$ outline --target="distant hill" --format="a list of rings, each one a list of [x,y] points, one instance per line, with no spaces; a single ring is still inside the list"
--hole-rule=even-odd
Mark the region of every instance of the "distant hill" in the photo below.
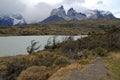
[[[108,18],[104,19],[106,18],[102,19],[92,19],[88,20],[74,21],[57,21],[46,24],[32,24],[24,25],[19,27],[15,26],[11,28],[0,28],[0,35],[5,35],[3,36],[8,35],[73,35],[88,34],[92,32],[99,33],[104,33],[104,30],[111,28],[113,26],[120,27],[120,19],[114,18],[115,19]],[[60,19],[62,19],[61,17]]]
[[[67,12],[66,14],[64,7],[62,6],[58,8],[52,10],[49,17],[41,22],[42,23],[47,23],[56,21],[60,20],[64,19],[62,20],[71,21],[77,21],[90,19],[94,19],[107,18],[115,18],[115,16],[109,11],[94,10],[87,10],[83,12],[77,12],[72,8],[70,8]]]

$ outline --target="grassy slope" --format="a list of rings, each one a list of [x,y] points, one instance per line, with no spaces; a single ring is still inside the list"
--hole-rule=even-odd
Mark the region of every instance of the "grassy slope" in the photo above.
[[[55,35],[53,34],[59,35],[63,35],[68,34],[66,35],[82,34],[88,34],[90,32],[94,32],[98,33],[101,32],[105,32],[102,30],[110,27],[114,25],[118,26],[120,23],[120,19],[93,19],[95,20],[91,20],[75,21],[60,21],[47,24],[31,24],[22,26],[22,28],[18,27],[14,26],[16,27],[8,28],[0,28],[0,35],[4,35],[2,36],[7,35],[5,36],[10,35]]]
[[[114,79],[115,80],[120,80],[120,52],[111,52],[110,54],[112,55],[108,55],[110,56],[106,58],[106,62],[105,63],[106,67],[110,70]]]

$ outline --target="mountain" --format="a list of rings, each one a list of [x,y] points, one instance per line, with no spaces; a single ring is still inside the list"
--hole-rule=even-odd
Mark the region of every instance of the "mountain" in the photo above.
[[[66,14],[65,10],[63,6],[60,7],[56,9],[53,9],[51,12],[50,16],[54,16],[55,15],[64,19],[65,20],[69,20]]]
[[[63,18],[56,15],[52,15],[54,16],[51,16],[41,22],[41,23],[45,24],[46,23],[57,21],[64,20]]]
[[[81,13],[77,13],[73,8],[70,8],[67,13],[67,15],[70,19],[71,20],[82,20],[86,19],[86,15]]]
[[[86,10],[86,11],[82,13],[86,14],[87,18],[89,19],[93,19],[106,18],[115,18],[113,14],[109,11],[105,11],[97,10]]]
[[[18,14],[0,14],[0,26],[9,26],[18,25],[22,25],[26,24],[26,22],[22,15]]]
[[[52,10],[50,16],[46,19],[41,22],[42,23],[47,23],[60,20],[67,20],[68,21],[73,20],[77,21],[89,19],[93,19],[106,18],[115,18],[113,14],[112,13],[108,11],[94,10],[88,10],[81,12],[77,12],[72,8],[70,8],[67,12],[66,14],[64,7],[62,6],[58,8]]]

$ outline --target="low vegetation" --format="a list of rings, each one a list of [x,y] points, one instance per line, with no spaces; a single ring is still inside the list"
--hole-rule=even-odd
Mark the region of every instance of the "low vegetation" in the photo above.
[[[41,52],[37,52],[37,54],[33,53],[35,54],[19,56],[7,57],[0,58],[0,63],[1,61],[0,66],[1,64],[0,69],[0,78],[3,80],[16,80],[17,78],[20,74],[20,73],[30,67],[31,67],[33,68],[28,69],[28,71],[31,69],[33,69],[34,72],[34,69],[37,73],[37,70],[32,67],[33,66],[45,66],[47,69],[47,67],[52,69],[49,69],[50,70],[51,70],[61,66],[64,66],[71,63],[69,59],[66,57],[58,54],[62,54],[59,52],[54,52],[45,51]],[[32,79],[27,79],[29,78],[25,79],[26,80],[34,80]],[[22,72],[27,75],[27,71],[26,73]],[[41,67],[40,69],[42,69]],[[23,75],[22,77],[24,77]],[[38,69],[39,71],[39,68]],[[31,73],[32,75],[32,72]]]
[[[91,20],[75,21],[60,21],[47,24],[32,24],[21,26],[17,27],[19,26],[14,26],[11,28],[4,27],[0,28],[0,35],[3,36],[13,36],[11,35],[15,36],[14,35],[20,36],[18,35],[74,35],[85,34],[89,34],[93,32],[98,33],[104,33],[104,30],[109,28],[114,25],[117,26],[119,26],[120,20],[120,19],[94,19],[96,20]]]
[[[47,80],[50,75],[51,75],[50,70],[50,69],[44,66],[33,66],[26,69],[26,70],[21,72],[21,73],[17,80]]]
[[[112,76],[114,80],[120,80],[120,52],[111,52],[109,56],[109,58],[108,56],[105,62],[106,67],[111,71]]]
[[[0,57],[0,79],[3,80],[53,80],[54,78],[58,78],[59,80],[59,76],[64,75],[65,72],[68,72],[72,70],[81,70],[84,66],[88,64],[94,59],[99,56],[102,57],[106,57],[107,61],[106,62],[106,67],[114,74],[116,79],[114,80],[119,80],[120,72],[119,74],[120,65],[118,64],[120,61],[119,54],[116,54],[112,55],[108,52],[114,51],[118,51],[119,53],[120,47],[120,27],[113,26],[108,29],[106,29],[105,28],[104,33],[97,33],[93,32],[87,37],[81,39],[75,40],[71,36],[66,38],[63,42],[59,43],[56,42],[56,38],[54,36],[53,42],[52,40],[53,45],[49,45],[51,42],[50,43],[48,39],[48,44],[46,45],[44,50],[42,51],[34,52],[33,50],[30,54],[32,55],[21,55],[10,57]],[[56,24],[58,24],[57,21]],[[33,43],[34,44],[38,42]]]
[[[91,58],[88,59],[90,60],[85,59],[83,60],[79,60],[71,59],[68,57],[63,55],[63,53],[57,50],[58,51],[52,51],[54,52],[48,51],[43,51],[31,54],[32,55],[21,55],[10,57],[4,57],[0,58],[0,79],[5,80],[46,80],[59,69],[62,67],[75,63],[81,65],[85,65],[85,63],[88,64],[90,62]]]

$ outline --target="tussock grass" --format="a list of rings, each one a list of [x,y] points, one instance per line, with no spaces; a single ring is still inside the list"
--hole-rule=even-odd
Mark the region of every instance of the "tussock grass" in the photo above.
[[[64,67],[62,67],[49,78],[48,80],[65,80],[69,75],[72,71],[80,71],[88,64],[93,60],[89,58],[90,59],[85,59],[77,60],[73,63]]]
[[[80,64],[76,63],[74,63],[65,67],[60,68],[57,72],[52,75],[48,80],[60,80],[67,77],[70,72],[74,70],[81,70],[84,66]]]
[[[33,66],[29,68],[24,71],[23,70],[17,80],[47,80],[47,79],[50,75],[50,71],[49,73],[50,69],[44,66]]]

